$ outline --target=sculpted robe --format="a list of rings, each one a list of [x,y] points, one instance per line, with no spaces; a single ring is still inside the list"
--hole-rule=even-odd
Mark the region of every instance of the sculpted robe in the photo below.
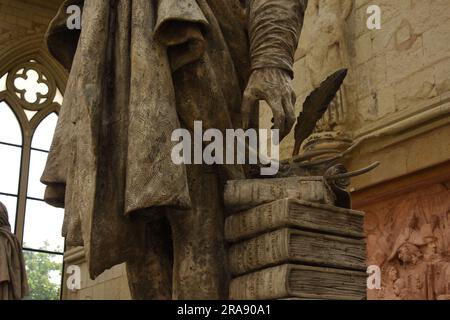
[[[214,128],[222,130],[241,127],[240,111],[243,89],[252,70],[266,67],[281,68],[292,74],[293,57],[300,33],[307,0],[253,0],[248,2],[248,17],[239,0],[140,0],[92,1],[67,0],[52,23],[48,32],[48,45],[51,53],[71,72],[52,146],[42,180],[47,185],[46,202],[65,208],[63,233],[69,246],[84,245],[92,278],[105,270],[142,253],[145,226],[138,217],[145,216],[150,221],[170,210],[190,211],[195,205],[191,199],[189,179],[186,166],[174,165],[171,159],[171,150],[176,143],[171,141],[172,132],[181,127],[192,129],[194,120],[203,120],[203,129]],[[68,30],[66,26],[66,8],[74,3],[83,7],[82,30]],[[244,178],[244,172],[239,166],[225,171],[228,178]]]
[[[18,239],[16,237],[11,231],[11,227],[9,223],[6,207],[0,202],[0,300],[19,300],[25,297],[29,292],[26,270],[21,246]]]

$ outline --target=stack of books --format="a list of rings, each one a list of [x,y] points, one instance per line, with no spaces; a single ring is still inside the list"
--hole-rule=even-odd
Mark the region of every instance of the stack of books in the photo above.
[[[225,189],[225,203],[231,214],[225,221],[225,237],[230,244],[229,255],[229,266],[233,278],[230,285],[230,299],[243,300],[264,299],[364,299],[366,295],[366,247],[364,239],[363,226],[364,213],[356,211],[333,207],[334,197],[323,178],[318,177],[253,180],[229,181]]]

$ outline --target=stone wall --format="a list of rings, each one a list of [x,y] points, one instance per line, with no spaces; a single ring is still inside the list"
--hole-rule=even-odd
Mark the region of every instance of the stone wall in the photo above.
[[[324,78],[339,68],[349,68],[349,76],[343,87],[342,109],[347,113],[338,119],[333,114],[326,119],[333,122],[325,129],[348,134],[354,141],[363,140],[360,147],[356,148],[347,161],[348,169],[359,169],[375,161],[381,161],[381,166],[369,174],[354,179],[352,185],[356,209],[367,210],[366,230],[368,237],[368,263],[382,267],[383,290],[369,292],[369,299],[397,298],[448,299],[450,291],[450,264],[448,248],[448,216],[450,208],[444,199],[449,199],[448,181],[450,176],[450,124],[450,2],[445,0],[354,0],[349,10],[349,0],[310,1],[295,66],[295,86],[298,97],[297,114],[305,98],[318,83],[317,77]],[[365,24],[369,16],[366,12],[368,5],[378,5],[381,9],[381,30],[369,30]],[[293,145],[292,135],[281,145],[282,158],[290,157]],[[399,257],[399,251],[414,251],[416,256],[413,262],[404,257]],[[261,123],[266,127],[271,116],[265,105]],[[411,274],[415,271],[426,274],[425,278],[415,279]],[[393,253],[394,246],[404,247]],[[311,45],[309,39],[318,39]],[[430,249],[434,252],[430,258]]]
[[[65,252],[64,262],[66,271],[71,266],[76,266],[80,268],[81,276],[81,288],[76,290],[69,290],[67,285],[64,286],[62,299],[66,300],[127,300],[131,299],[126,272],[126,268],[124,264],[118,265],[103,273],[95,280],[90,279],[86,261],[85,260],[84,251],[82,247],[78,247]],[[67,279],[71,275],[65,272],[63,284],[67,284]]]
[[[352,1],[340,0],[323,1],[312,0],[306,14],[305,23],[296,58],[294,83],[298,98],[296,109],[298,114],[306,97],[317,84],[318,80],[311,80],[311,75],[324,78],[340,67],[349,67],[349,75],[344,85],[346,91],[345,120],[338,129],[350,135],[354,140],[374,136],[379,138],[369,139],[354,151],[348,163],[350,168],[358,168],[376,160],[382,161],[381,166],[376,172],[354,180],[354,190],[359,190],[398,177],[439,164],[450,158],[450,144],[443,137],[450,133],[450,103],[450,18],[450,2],[443,0],[420,1],[414,0],[356,0]],[[365,24],[369,16],[366,12],[368,5],[378,5],[381,9],[382,30],[369,30]],[[292,133],[281,146],[281,157],[286,158],[291,155],[293,144]],[[261,121],[263,127],[269,127],[271,114],[267,106],[263,106]],[[312,45],[308,40],[321,38]],[[314,3],[319,7],[318,13],[313,9]],[[311,56],[323,59],[318,61]]]
[[[382,30],[370,31],[364,28],[365,10],[369,1],[356,1],[354,29],[352,33],[355,49],[354,64],[353,68],[357,81],[356,119],[352,127],[355,137],[361,137],[373,134],[386,134],[378,139],[370,141],[353,156],[352,166],[356,167],[378,158],[383,162],[378,172],[356,181],[355,188],[358,189],[433,166],[446,161],[450,156],[450,144],[443,138],[450,133],[449,121],[450,107],[450,14],[450,2],[443,0],[430,1],[401,0],[397,1],[370,1],[370,3],[379,3],[383,13]]]

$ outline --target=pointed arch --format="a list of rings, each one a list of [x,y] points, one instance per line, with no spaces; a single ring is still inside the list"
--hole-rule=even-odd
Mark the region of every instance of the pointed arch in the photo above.
[[[4,49],[0,50],[0,106],[7,105],[12,112],[8,114],[9,118],[15,117],[20,127],[22,141],[19,145],[17,138],[12,144],[0,138],[0,147],[9,148],[6,152],[21,151],[15,162],[20,170],[19,182],[13,181],[7,182],[12,186],[17,185],[17,193],[12,187],[10,192],[0,192],[0,198],[8,207],[15,234],[22,243],[24,251],[29,254],[40,253],[49,254],[62,260],[64,241],[57,230],[62,222],[62,210],[48,207],[43,200],[43,187],[39,181],[42,168],[47,156],[49,141],[32,145],[33,138],[41,131],[45,131],[44,140],[51,140],[51,132],[55,126],[54,119],[47,118],[51,115],[59,114],[68,76],[67,71],[55,60],[51,56],[46,48],[44,41],[44,35],[40,34],[23,38]],[[45,230],[37,230],[38,226],[36,221],[50,223],[53,229]],[[47,248],[41,248],[42,241],[48,238],[52,240],[52,245]],[[28,242],[23,243],[24,239]]]

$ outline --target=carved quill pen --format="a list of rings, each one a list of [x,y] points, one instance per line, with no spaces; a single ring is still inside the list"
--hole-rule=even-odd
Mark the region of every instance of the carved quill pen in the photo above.
[[[307,97],[303,105],[303,110],[299,115],[297,123],[295,127],[295,144],[293,156],[299,155],[301,144],[313,133],[317,123],[323,116],[336,95],[347,75],[348,69],[341,69],[330,76],[317,88]]]

